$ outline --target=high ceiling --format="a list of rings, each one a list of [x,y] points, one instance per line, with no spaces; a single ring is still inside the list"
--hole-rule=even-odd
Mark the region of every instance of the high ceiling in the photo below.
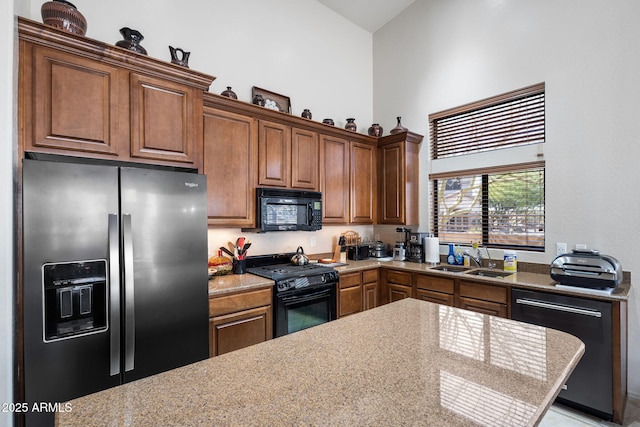
[[[416,0],[317,0],[355,24],[370,32],[374,33]]]

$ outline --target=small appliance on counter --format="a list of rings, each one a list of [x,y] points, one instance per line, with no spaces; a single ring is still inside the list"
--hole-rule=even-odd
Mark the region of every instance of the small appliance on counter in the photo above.
[[[409,237],[411,233],[411,229],[404,227],[397,227],[396,230],[397,236],[396,243],[393,250],[393,261],[403,261],[407,260],[408,253]]]
[[[429,235],[428,233],[410,232],[408,240],[408,246],[407,261],[421,263],[425,261],[424,252],[423,239]]]
[[[384,258],[388,257],[389,249],[387,244],[381,241],[376,241],[370,248],[370,257],[377,258]]]
[[[550,269],[551,278],[564,285],[596,289],[601,289],[614,288],[621,283],[623,274],[621,265],[616,259],[610,256],[601,254],[596,250],[586,249],[588,250],[573,250],[571,254],[565,254],[557,256],[551,264]]]
[[[348,246],[347,251],[347,258],[350,260],[362,260],[370,258],[369,257],[371,245],[367,244],[360,243],[360,244]]]

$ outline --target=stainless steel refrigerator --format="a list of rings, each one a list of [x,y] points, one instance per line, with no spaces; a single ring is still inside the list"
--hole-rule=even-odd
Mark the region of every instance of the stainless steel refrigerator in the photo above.
[[[23,308],[25,401],[30,404],[61,402],[201,360],[208,357],[207,197],[205,176],[185,172],[25,159],[23,165]],[[27,413],[27,426],[53,423],[53,413]]]

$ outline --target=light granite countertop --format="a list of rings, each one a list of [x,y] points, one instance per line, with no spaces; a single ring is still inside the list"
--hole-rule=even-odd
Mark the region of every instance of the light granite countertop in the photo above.
[[[57,413],[57,426],[103,426],[348,425],[404,425],[465,426],[482,425],[533,426],[541,419],[584,352],[584,344],[576,338],[563,332],[413,299],[406,299],[256,345],[74,400],[70,402],[71,411]]]
[[[453,278],[465,278],[465,280],[481,281],[494,284],[575,296],[581,296],[609,301],[618,300],[624,301],[628,300],[631,287],[630,281],[624,281],[610,292],[558,285],[550,276],[547,266],[533,265],[532,271],[520,271],[503,278],[480,277],[466,274],[435,270],[431,264],[394,261],[381,261],[374,259],[355,261],[349,260],[346,265],[333,267],[340,273],[346,273],[376,268],[392,268],[411,272],[426,273]],[[216,276],[209,281],[209,296],[213,297],[229,293],[261,288],[273,285],[273,281],[250,274]]]

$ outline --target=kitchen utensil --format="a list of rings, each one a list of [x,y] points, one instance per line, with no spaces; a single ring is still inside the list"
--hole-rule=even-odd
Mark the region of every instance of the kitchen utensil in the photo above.
[[[234,253],[230,251],[226,248],[222,246],[219,249],[221,250],[228,255],[232,257],[234,257]]]
[[[304,249],[300,246],[296,249],[296,253],[292,256],[291,261],[293,264],[298,265],[305,265],[309,263],[309,261],[308,257],[304,254]]]

